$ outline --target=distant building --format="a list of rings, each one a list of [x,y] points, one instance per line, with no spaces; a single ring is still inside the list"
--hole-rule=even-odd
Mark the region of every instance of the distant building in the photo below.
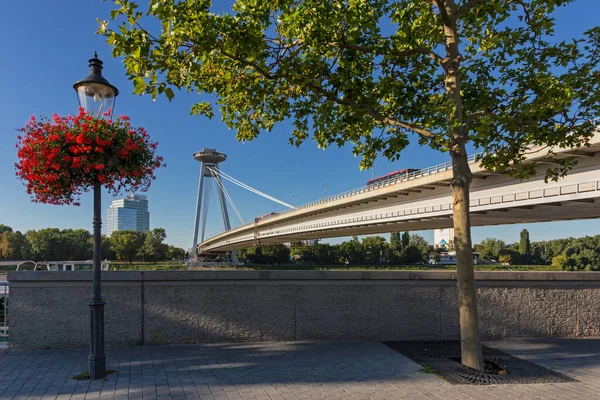
[[[430,256],[429,260],[429,264],[436,265],[453,265],[457,264],[456,252],[452,251],[453,252],[445,252],[443,251],[439,253],[439,260],[436,260],[434,257]],[[473,252],[473,258],[474,264],[478,265],[480,254],[477,252]]]
[[[132,194],[125,198],[112,201],[111,205],[107,211],[106,235],[110,236],[115,231],[130,230],[134,230],[142,232],[149,231],[149,220],[148,201],[145,195]]]
[[[440,248],[438,247],[446,248],[450,247],[454,240],[454,228],[445,228],[441,229],[434,229],[434,248]]]

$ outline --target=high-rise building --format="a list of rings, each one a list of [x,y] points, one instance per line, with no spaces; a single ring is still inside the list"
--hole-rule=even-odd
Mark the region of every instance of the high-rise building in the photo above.
[[[107,211],[107,216],[106,233],[109,237],[114,231],[129,230],[134,230],[142,232],[149,231],[149,220],[148,201],[145,195],[132,194],[122,199],[114,200]]]
[[[441,229],[434,229],[434,247],[436,248],[440,247],[445,248],[451,247],[453,245],[454,237],[454,228],[445,228]]]

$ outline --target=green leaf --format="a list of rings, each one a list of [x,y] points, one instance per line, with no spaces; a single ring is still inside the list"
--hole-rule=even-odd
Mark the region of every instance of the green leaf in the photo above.
[[[133,80],[134,85],[134,89],[133,94],[140,95],[144,94],[144,91],[146,87],[146,83],[143,77],[135,77]]]
[[[165,94],[169,100],[170,102],[174,97],[174,93],[172,89],[170,88],[166,88],[164,91]]]

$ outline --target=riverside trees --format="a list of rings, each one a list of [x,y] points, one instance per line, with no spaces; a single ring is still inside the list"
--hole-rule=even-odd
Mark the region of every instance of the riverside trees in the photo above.
[[[60,261],[76,260],[81,261],[91,259],[92,255],[92,236],[90,232],[84,229],[65,229],[49,228],[28,231],[24,234],[4,225],[5,229],[0,234],[0,259],[9,260]],[[158,228],[148,232],[122,231],[114,232],[111,237],[103,236],[102,246],[103,250],[102,259],[112,259],[156,261],[183,259],[186,253],[183,249],[163,243],[166,238],[165,229]],[[126,241],[128,247],[121,244],[122,240],[116,239],[124,235],[135,239]]]

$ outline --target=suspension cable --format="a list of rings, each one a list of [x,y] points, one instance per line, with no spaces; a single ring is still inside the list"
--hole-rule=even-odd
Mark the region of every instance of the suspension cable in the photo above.
[[[224,213],[223,208],[224,205],[221,203],[218,192],[218,188],[215,182],[216,180],[217,179],[213,179],[213,196],[215,203],[219,209],[221,217],[222,217]],[[220,221],[220,225],[224,233],[226,230],[224,218],[218,218]]]
[[[215,172],[225,179],[243,188],[261,196],[268,199],[276,202],[293,210],[295,207],[289,204],[277,199],[258,190],[232,177],[221,170],[220,169],[210,168],[211,172]]]
[[[218,186],[222,191],[235,212],[242,223],[243,224],[245,225],[245,222],[240,213],[233,200],[227,191],[225,187],[221,181],[221,177],[217,175],[215,177],[215,182],[216,180]]]

